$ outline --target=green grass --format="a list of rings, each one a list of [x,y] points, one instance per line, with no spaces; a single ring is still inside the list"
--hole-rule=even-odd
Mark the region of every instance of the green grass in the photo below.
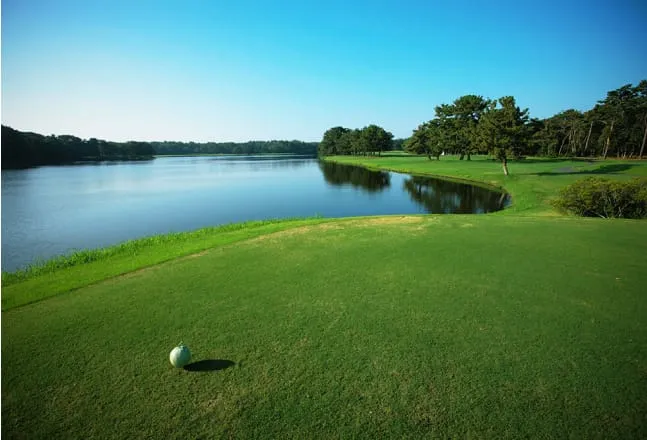
[[[647,229],[642,221],[456,215],[366,219],[307,226],[217,248],[195,258],[179,259],[6,312],[2,316],[2,434],[10,438],[469,438],[644,438],[647,434],[647,304],[645,300]],[[220,371],[190,372],[171,368],[167,353],[182,340],[193,350],[194,360],[232,360],[236,365]]]
[[[499,164],[480,158],[468,162],[446,157],[437,162],[418,157],[394,154],[380,158],[335,157],[330,160],[404,172],[448,176],[506,188],[513,196],[513,207],[492,215],[401,216],[336,220],[318,219],[254,222],[138,240],[102,250],[80,252],[13,274],[2,274],[2,434],[10,438],[472,438],[647,438],[647,271],[647,224],[643,221],[588,219],[562,216],[549,203],[560,188],[584,176],[597,175],[619,179],[647,175],[647,162],[529,160],[510,163],[511,176],[503,177]],[[235,365],[221,370],[194,372],[172,369],[167,353],[182,340],[193,350],[194,360],[230,360]]]
[[[582,178],[589,176],[598,176],[617,179],[627,179],[633,177],[647,177],[647,161],[633,161],[611,160],[603,161],[582,159],[568,160],[533,158],[517,161],[509,162],[510,176],[504,176],[500,163],[490,160],[484,156],[474,156],[471,161],[460,161],[457,156],[444,156],[438,161],[420,156],[407,155],[401,153],[380,157],[335,156],[325,158],[327,160],[345,164],[358,165],[374,169],[390,170],[400,172],[463,179],[487,184],[506,189],[513,197],[513,205],[498,215],[558,215],[552,207],[551,202],[560,189]]]
[[[166,234],[128,241],[106,248],[80,251],[32,265],[23,270],[2,273],[2,310],[24,305],[79,288],[95,282],[212,248],[286,229],[329,221],[323,218],[297,219],[253,221],[200,229],[195,231]]]

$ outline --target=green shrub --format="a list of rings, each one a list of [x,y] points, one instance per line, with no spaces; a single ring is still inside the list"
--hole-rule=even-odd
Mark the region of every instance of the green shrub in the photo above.
[[[560,191],[559,197],[554,203],[557,208],[581,216],[612,218],[647,218],[647,179],[636,178],[629,181],[617,181],[596,177],[590,177],[578,181]]]

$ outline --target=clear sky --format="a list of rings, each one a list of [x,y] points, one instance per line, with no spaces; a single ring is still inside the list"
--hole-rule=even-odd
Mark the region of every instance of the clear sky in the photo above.
[[[378,1],[328,1],[63,0],[2,0],[2,124],[43,134],[70,134],[119,141],[132,140],[231,141],[282,139],[319,140],[326,129],[338,125],[354,128],[376,123],[400,137],[407,137],[419,123],[434,118],[434,107],[468,93],[494,98],[510,94],[535,117],[546,117],[568,108],[589,109],[610,90],[647,78],[647,3],[643,0],[589,1]]]

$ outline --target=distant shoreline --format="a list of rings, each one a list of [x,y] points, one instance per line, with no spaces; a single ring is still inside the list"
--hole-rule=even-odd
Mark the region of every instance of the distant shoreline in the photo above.
[[[71,135],[47,136],[31,132],[22,132],[2,124],[2,169],[25,169],[41,166],[74,164],[79,162],[92,163],[107,161],[136,160],[148,160],[158,156],[205,156],[230,155],[234,156],[253,155],[316,155],[318,143],[293,140],[251,141],[242,143],[228,142],[209,142],[205,143],[165,141],[145,142],[134,141],[122,142],[107,141],[95,138],[83,139]]]
[[[185,154],[155,154],[152,158],[163,157],[197,157],[220,156],[243,156],[247,157],[254,156],[287,156],[310,157],[316,158],[318,156],[315,154],[293,153],[196,153],[194,154],[190,153]]]

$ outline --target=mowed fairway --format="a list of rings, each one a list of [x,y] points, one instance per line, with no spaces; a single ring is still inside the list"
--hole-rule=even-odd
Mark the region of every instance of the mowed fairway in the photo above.
[[[396,217],[347,220],[289,230],[213,249],[192,258],[182,258],[2,313],[2,435],[11,438],[429,438],[643,438],[647,436],[647,224],[634,221],[493,215]],[[192,372],[171,368],[167,354],[181,340],[191,348],[195,360],[232,361],[229,368]],[[206,364],[226,367],[226,361]]]

